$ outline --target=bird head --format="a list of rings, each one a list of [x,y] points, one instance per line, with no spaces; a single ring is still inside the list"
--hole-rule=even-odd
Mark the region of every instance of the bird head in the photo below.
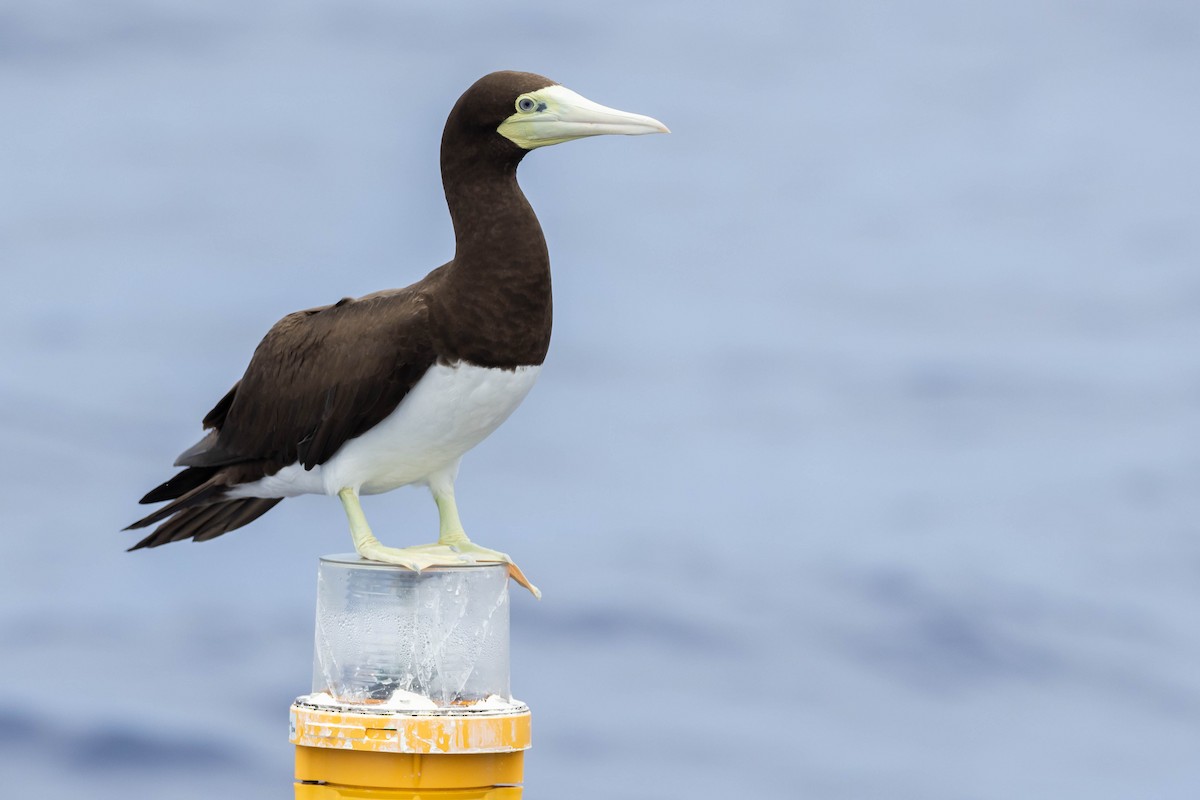
[[[461,96],[447,123],[447,132],[470,130],[497,134],[519,149],[521,155],[533,149],[586,137],[610,134],[634,135],[670,132],[666,126],[651,117],[613,109],[592,101],[546,77],[524,72],[500,71],[482,77]]]

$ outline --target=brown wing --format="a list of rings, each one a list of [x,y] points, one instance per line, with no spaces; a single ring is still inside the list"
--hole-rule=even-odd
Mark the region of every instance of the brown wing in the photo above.
[[[281,466],[299,461],[308,469],[329,459],[347,440],[358,436],[386,417],[435,361],[423,293],[413,288],[374,295],[288,315],[271,329],[256,350],[242,379],[205,419],[215,430],[177,459],[177,466],[218,467],[249,461],[267,461]]]

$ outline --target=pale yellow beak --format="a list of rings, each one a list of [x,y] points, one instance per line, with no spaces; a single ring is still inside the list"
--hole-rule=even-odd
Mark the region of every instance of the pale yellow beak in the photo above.
[[[517,99],[516,112],[499,125],[498,132],[524,149],[546,146],[586,137],[611,134],[634,135],[670,132],[668,128],[656,119],[603,106],[559,85],[524,94]]]

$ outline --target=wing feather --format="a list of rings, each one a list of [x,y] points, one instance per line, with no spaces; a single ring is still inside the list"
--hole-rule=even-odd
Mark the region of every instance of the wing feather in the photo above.
[[[274,326],[259,345],[242,379],[205,418],[215,430],[179,457],[178,466],[211,468],[251,461],[266,461],[279,465],[301,461],[307,470],[330,459],[346,441],[365,432],[388,415],[437,359],[428,326],[428,308],[419,284],[402,291],[378,294],[290,314]]]

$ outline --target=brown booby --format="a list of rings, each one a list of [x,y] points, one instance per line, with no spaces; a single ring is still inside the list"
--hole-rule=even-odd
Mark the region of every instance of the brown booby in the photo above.
[[[243,376],[202,420],[208,433],[174,462],[185,469],[148,493],[140,503],[170,502],[125,530],[162,523],[130,550],[190,539],[205,541],[250,523],[287,497],[305,494],[337,495],[344,506],[356,551],[365,559],[397,564],[416,570],[439,565],[486,562],[506,563],[513,578],[540,596],[508,555],[476,545],[466,535],[457,512],[453,486],[462,456],[496,429],[512,413],[533,386],[546,355],[551,335],[551,273],[546,243],[537,218],[516,181],[516,167],[531,149],[595,135],[669,132],[658,120],[601,106],[542,76],[518,72],[495,72],[480,79],[461,96],[448,116],[441,143],[441,174],[456,241],[454,258],[412,285],[289,314],[273,326],[256,349]],[[439,511],[440,530],[437,543],[397,549],[381,544],[367,524],[358,496],[384,492],[409,484],[427,484]]]

